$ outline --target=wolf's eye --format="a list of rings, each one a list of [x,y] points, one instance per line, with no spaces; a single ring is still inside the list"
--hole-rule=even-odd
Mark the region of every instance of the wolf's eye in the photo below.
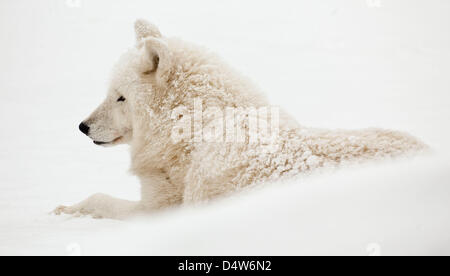
[[[120,96],[117,100],[117,102],[122,102],[126,100],[123,96]]]

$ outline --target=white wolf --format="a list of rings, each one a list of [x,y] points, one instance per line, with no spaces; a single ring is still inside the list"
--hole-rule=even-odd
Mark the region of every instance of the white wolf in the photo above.
[[[140,178],[142,196],[139,202],[126,201],[101,194],[97,194],[71,207],[61,206],[55,210],[55,214],[88,214],[98,218],[124,218],[137,212],[156,210],[170,206],[204,201],[231,192],[248,185],[271,179],[291,176],[317,168],[337,165],[343,162],[360,161],[403,154],[425,148],[421,142],[406,134],[389,130],[371,129],[355,131],[334,131],[303,128],[283,112],[276,116],[257,116],[258,126],[277,124],[277,130],[268,143],[262,139],[251,142],[251,123],[255,114],[247,114],[246,109],[268,107],[267,101],[253,84],[235,72],[218,58],[204,49],[173,38],[164,37],[155,26],[144,20],[138,20],[135,24],[137,45],[122,56],[115,67],[106,100],[79,126],[80,130],[92,139],[95,144],[107,146],[125,143],[130,144],[131,158],[131,171]],[[236,131],[240,129],[246,133],[246,138],[240,141],[221,139],[226,131]],[[234,109],[233,115],[211,118],[203,114],[212,106],[216,111]],[[216,140],[208,142],[194,134],[209,131],[216,128]],[[181,139],[172,139],[178,131],[185,132]],[[194,114],[197,107],[202,115]],[[220,127],[227,129],[222,134]],[[180,122],[184,123],[179,130]]]

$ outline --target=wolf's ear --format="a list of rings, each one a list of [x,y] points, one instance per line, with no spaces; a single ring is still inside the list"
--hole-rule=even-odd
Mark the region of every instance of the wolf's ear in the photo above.
[[[151,37],[143,40],[143,52],[144,50],[142,73],[148,75],[155,74],[156,77],[160,78],[170,70],[171,59],[169,51],[168,46],[165,42],[161,40],[156,38]]]
[[[147,21],[143,19],[138,19],[135,23],[134,25],[136,37],[136,41],[138,45],[143,41],[143,39],[150,37],[160,38],[162,36],[158,28],[154,25]]]

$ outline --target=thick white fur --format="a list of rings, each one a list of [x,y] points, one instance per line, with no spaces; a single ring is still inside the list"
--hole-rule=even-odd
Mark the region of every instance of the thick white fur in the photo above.
[[[392,157],[426,148],[422,143],[407,134],[389,130],[371,129],[348,131],[321,130],[302,127],[286,114],[282,113],[279,120],[279,137],[268,146],[261,143],[237,142],[200,142],[190,138],[175,142],[170,137],[177,122],[172,115],[173,111],[183,105],[190,115],[194,109],[194,99],[202,99],[204,109],[211,106],[223,109],[228,107],[241,108],[269,106],[267,100],[252,83],[234,71],[214,55],[204,49],[174,38],[165,38],[155,26],[143,20],[138,20],[135,25],[137,45],[122,56],[114,69],[108,96],[103,104],[85,121],[90,127],[89,137],[96,141],[111,142],[107,145],[127,143],[131,146],[131,171],[140,178],[142,187],[142,198],[140,202],[130,202],[99,194],[71,207],[59,206],[54,213],[89,214],[94,217],[123,218],[140,211],[146,212],[170,206],[204,201],[239,189],[254,183],[291,176],[322,167],[339,165],[343,162],[357,162],[385,157]],[[207,128],[213,120],[205,120],[202,128]],[[125,96],[126,102],[116,102],[119,96]],[[249,128],[244,123],[236,127]]]

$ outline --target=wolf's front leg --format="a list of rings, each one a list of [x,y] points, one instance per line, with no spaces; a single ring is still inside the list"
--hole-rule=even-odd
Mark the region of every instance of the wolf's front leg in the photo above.
[[[96,194],[75,205],[71,206],[59,206],[52,212],[57,215],[63,214],[69,214],[77,216],[90,215],[94,218],[124,219],[133,215],[137,213],[141,210],[140,203],[116,198],[103,194]]]
[[[144,175],[140,175],[141,185],[141,200],[140,205],[143,210],[147,212],[150,211],[160,210],[168,207],[180,205],[182,201],[183,191],[183,186],[178,182],[174,179],[171,178],[166,174],[158,170],[150,170]]]

